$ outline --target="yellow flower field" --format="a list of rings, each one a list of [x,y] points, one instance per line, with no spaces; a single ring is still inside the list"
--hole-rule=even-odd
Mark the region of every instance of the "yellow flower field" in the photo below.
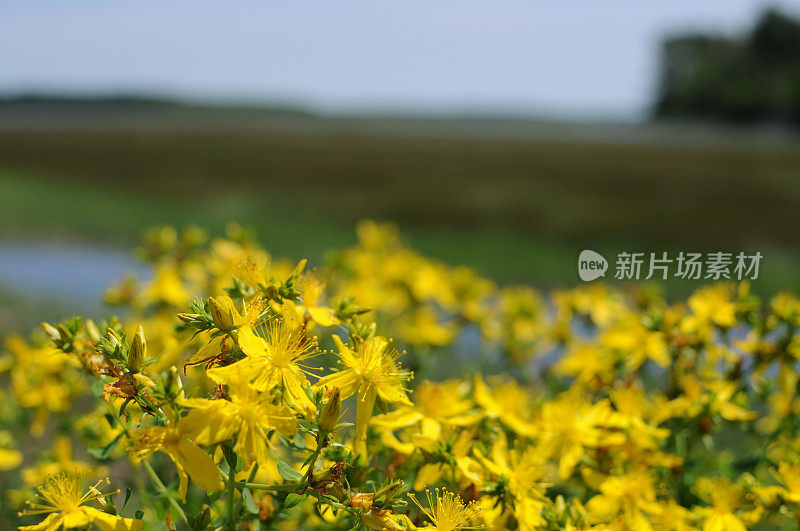
[[[358,227],[359,244],[332,253],[325,264],[298,263],[271,255],[234,224],[225,238],[208,240],[200,229],[155,228],[146,234],[137,255],[154,266],[152,280],[123,279],[106,292],[111,314],[102,321],[77,317],[5,339],[0,360],[0,518],[22,529],[266,529],[289,530],[519,529],[718,530],[795,528],[800,520],[800,449],[797,388],[800,353],[800,298],[784,292],[762,301],[745,284],[721,283],[701,287],[684,301],[667,302],[652,285],[634,284],[623,289],[596,282],[545,295],[528,286],[499,286],[473,270],[428,259],[404,244],[393,226],[363,221]]]

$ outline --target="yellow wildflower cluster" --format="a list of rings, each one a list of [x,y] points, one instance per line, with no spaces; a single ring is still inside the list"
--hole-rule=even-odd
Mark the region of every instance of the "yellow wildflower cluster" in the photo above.
[[[237,226],[207,244],[202,230],[159,228],[148,232],[137,254],[153,266],[152,279],[142,282],[130,277],[107,291],[107,302],[118,306],[120,316],[98,321],[78,318],[43,326],[44,334],[7,337],[0,363],[0,472],[0,514],[24,529],[97,528],[104,529],[520,529],[695,529],[718,530],[789,526],[800,519],[800,397],[797,393],[797,368],[800,357],[800,298],[782,292],[763,304],[745,285],[717,284],[700,288],[684,302],[668,302],[648,285],[621,290],[600,283],[544,295],[529,286],[500,288],[469,268],[451,267],[418,254],[402,242],[393,227],[365,221],[358,228],[359,244],[335,253],[320,270],[272,257]],[[104,492],[95,480],[110,473],[120,491]]]

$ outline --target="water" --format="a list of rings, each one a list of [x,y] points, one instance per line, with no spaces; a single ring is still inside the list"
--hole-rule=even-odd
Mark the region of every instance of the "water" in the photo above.
[[[131,273],[135,273],[139,279],[151,278],[150,268],[136,261],[130,252],[85,244],[34,241],[0,240],[0,284],[16,294],[25,295],[51,300],[60,300],[84,307],[93,307],[98,305],[106,288]]]

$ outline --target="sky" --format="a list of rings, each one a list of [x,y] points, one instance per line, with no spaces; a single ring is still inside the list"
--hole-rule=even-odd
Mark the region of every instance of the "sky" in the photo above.
[[[304,105],[323,112],[415,112],[422,113],[483,112],[546,117],[636,119],[645,115],[652,102],[658,75],[659,42],[666,35],[697,30],[727,33],[747,29],[761,10],[772,5],[800,15],[800,0],[768,2],[761,0],[261,0],[246,1],[166,0],[113,1],[95,0],[0,0],[0,92],[140,93],[225,101],[280,102]]]

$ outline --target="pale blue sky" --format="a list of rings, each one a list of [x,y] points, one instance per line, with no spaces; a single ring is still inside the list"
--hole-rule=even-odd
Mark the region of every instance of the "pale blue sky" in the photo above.
[[[656,77],[658,45],[661,36],[677,30],[735,31],[751,24],[755,14],[769,4],[800,14],[800,0],[773,2],[758,0],[349,0],[160,1],[62,0],[0,1],[0,92],[36,90],[164,93],[198,98],[295,101],[324,110],[500,111],[557,117],[637,117],[649,106]]]

